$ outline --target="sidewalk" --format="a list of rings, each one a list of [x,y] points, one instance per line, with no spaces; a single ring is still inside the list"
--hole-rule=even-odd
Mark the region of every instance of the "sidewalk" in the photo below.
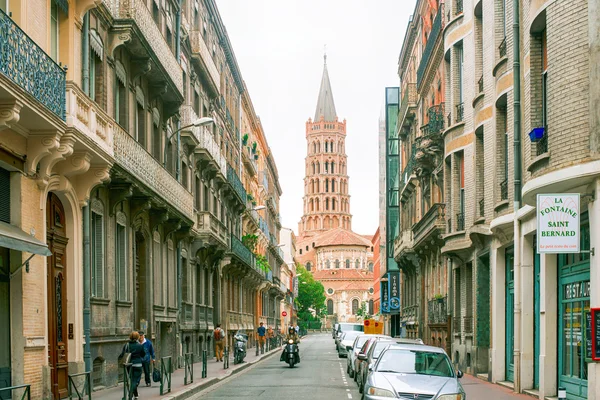
[[[160,396],[160,382],[156,383],[152,382],[152,387],[146,387],[143,375],[138,390],[140,400],[169,399],[185,399],[202,390],[238,372],[247,368],[265,358],[281,352],[281,346],[256,357],[255,348],[250,348],[243,363],[234,365],[232,354],[230,354],[230,363],[228,369],[223,369],[223,362],[216,362],[214,357],[207,361],[207,378],[201,378],[202,374],[202,363],[198,362],[194,364],[194,382],[184,386],[184,380],[185,372],[183,368],[178,369],[173,372],[171,376],[171,392]],[[94,398],[112,400],[121,400],[123,396],[123,384],[92,393]]]
[[[468,399],[504,400],[507,399],[532,399],[532,397],[522,394],[518,394],[507,388],[500,385],[484,381],[476,377],[466,374],[459,380],[466,393]]]

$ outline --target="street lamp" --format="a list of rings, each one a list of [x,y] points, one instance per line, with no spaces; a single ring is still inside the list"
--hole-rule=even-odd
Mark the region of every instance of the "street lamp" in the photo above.
[[[163,167],[166,168],[167,150],[167,145],[173,137],[175,135],[183,130],[193,127],[198,127],[208,125],[214,123],[213,119],[209,117],[204,117],[198,119],[191,124],[185,126],[178,129],[169,136],[168,136],[164,146],[163,163]]]
[[[267,206],[261,205],[259,206],[257,206],[253,208],[253,211],[259,211],[267,208],[265,207]]]

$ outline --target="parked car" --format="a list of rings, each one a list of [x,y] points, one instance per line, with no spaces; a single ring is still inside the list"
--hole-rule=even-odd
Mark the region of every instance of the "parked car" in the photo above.
[[[369,367],[374,365],[382,351],[387,347],[393,344],[401,344],[405,343],[410,344],[423,344],[422,339],[390,338],[376,338],[367,342],[359,352],[356,359],[355,366],[355,377],[354,379],[358,386],[360,393],[363,393],[364,385],[367,379],[369,371]]]
[[[332,338],[334,339],[336,338],[336,334],[338,330],[339,324],[340,323],[335,323],[332,330]]]
[[[336,349],[338,348],[339,342],[341,336],[344,332],[353,331],[364,332],[364,327],[362,324],[350,323],[339,323],[338,330],[337,328],[335,340]]]
[[[351,347],[355,340],[362,333],[359,331],[346,331],[348,332],[343,332],[341,337],[338,342],[337,349],[339,358],[347,357],[348,353],[348,348],[353,348]]]
[[[351,347],[352,348],[348,348],[347,364],[347,372],[352,379],[355,375],[355,363],[356,357],[359,352],[365,343],[370,339],[381,337],[382,338],[391,338],[387,335],[369,334],[362,334],[357,336]]]
[[[369,375],[364,387],[363,398],[367,400],[379,400],[383,398],[413,398],[437,400],[446,399],[465,399],[466,395],[458,379],[463,376],[461,371],[455,372],[449,358],[443,349],[431,346],[412,344],[391,344],[383,350]]]

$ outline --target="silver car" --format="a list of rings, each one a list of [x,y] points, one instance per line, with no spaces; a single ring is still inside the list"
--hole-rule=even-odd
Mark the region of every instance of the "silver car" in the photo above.
[[[355,370],[356,358],[360,350],[367,341],[372,338],[387,338],[391,339],[392,338],[386,335],[374,334],[360,334],[355,340],[351,347],[346,350],[348,350],[347,363],[347,372],[350,378],[354,378],[355,374]]]
[[[455,372],[449,359],[444,350],[436,347],[412,344],[393,344],[384,349],[371,371],[365,384],[363,396],[368,400],[380,400],[392,398],[426,400],[466,400],[466,395],[458,379],[463,376],[461,371]]]
[[[340,358],[348,356],[348,348],[350,348],[354,342],[357,336],[361,335],[363,333],[359,331],[347,331],[342,334],[337,345],[338,357]]]

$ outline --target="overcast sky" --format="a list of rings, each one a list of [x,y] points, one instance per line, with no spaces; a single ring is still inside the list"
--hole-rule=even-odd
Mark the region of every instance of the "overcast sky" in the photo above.
[[[302,215],[304,160],[306,153],[305,122],[314,116],[323,67],[324,45],[327,49],[327,62],[338,118],[348,120],[346,150],[348,157],[349,189],[351,197],[350,211],[353,215],[353,231],[363,234],[374,234],[378,225],[378,120],[384,101],[384,87],[398,85],[397,62],[409,16],[414,10],[415,0],[216,0],[256,112],[260,117],[277,165],[283,194],[280,205],[283,226],[291,228],[297,233],[298,223]]]

